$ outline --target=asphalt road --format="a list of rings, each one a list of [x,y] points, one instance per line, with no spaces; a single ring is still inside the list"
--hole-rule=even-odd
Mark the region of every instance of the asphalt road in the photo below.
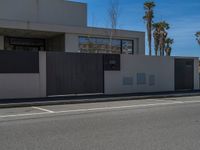
[[[0,109],[0,150],[196,150],[200,149],[200,97],[188,97],[184,98],[162,99],[154,99],[135,101],[111,102],[106,103],[80,104],[71,105],[49,106],[21,108],[5,109]]]

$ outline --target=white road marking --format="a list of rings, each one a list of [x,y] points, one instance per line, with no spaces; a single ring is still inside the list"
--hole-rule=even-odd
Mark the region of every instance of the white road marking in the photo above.
[[[154,101],[159,102],[161,102],[172,101],[174,100],[168,99],[170,100],[162,99],[153,99]]]
[[[65,113],[80,112],[78,113],[83,112],[97,111],[110,110],[117,110],[121,109],[136,108],[146,107],[153,106],[162,106],[169,105],[178,104],[182,103],[181,104],[184,102],[171,102],[169,103],[163,103],[147,104],[131,105],[125,106],[109,107],[96,108],[86,109],[79,109],[73,110],[61,111],[53,112],[56,114]]]
[[[32,107],[32,108],[46,112],[50,113],[54,113],[54,111],[53,111],[39,107]]]
[[[48,112],[44,112],[42,113],[31,113],[23,114],[9,115],[0,116],[0,118],[6,118],[19,117],[33,116],[40,115],[51,114],[53,114]]]
[[[138,108],[154,106],[164,106],[168,105],[183,104],[196,103],[200,103],[200,99],[198,102],[198,100],[194,100],[192,101],[175,101],[171,102],[173,101],[162,103],[156,103],[146,104],[130,105],[121,106],[111,107],[104,107],[85,109],[78,109],[62,111],[53,111],[46,109],[45,109],[38,107],[31,107],[33,108],[44,111],[45,112],[37,113],[32,113],[22,114],[6,115],[0,116],[0,119],[3,118],[21,117],[31,116],[42,115],[59,114],[76,113],[86,112],[97,111],[115,110],[123,109],[134,108]]]
[[[181,101],[184,103],[200,103],[200,100],[191,100],[189,101]]]
[[[147,104],[131,105],[124,106],[108,107],[93,108],[87,109],[77,109],[73,110],[59,111],[53,111],[45,109],[38,107],[33,107],[33,108],[45,111],[46,112],[38,113],[32,113],[22,114],[6,115],[0,116],[0,118],[4,118],[19,117],[33,116],[40,115],[58,114],[71,113],[89,112],[94,111],[98,111],[115,110],[124,109],[133,108],[137,108],[153,106],[160,106],[171,105],[178,104],[182,104],[185,102],[180,101],[177,101],[173,102],[159,103]],[[200,104],[200,101],[198,101],[199,102]]]

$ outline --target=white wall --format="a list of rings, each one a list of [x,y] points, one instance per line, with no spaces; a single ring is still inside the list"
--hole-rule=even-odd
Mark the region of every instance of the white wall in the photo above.
[[[0,36],[0,50],[4,50],[4,36]]]
[[[40,62],[40,70],[39,68],[40,73],[36,73],[34,75],[33,73],[29,74],[13,74],[15,73],[10,74],[6,73],[7,74],[0,74],[0,99],[7,98],[28,98],[41,97],[45,97],[46,95],[46,56],[45,52],[40,52],[39,58]]]
[[[125,55],[121,55],[121,71],[105,71],[105,79],[104,83],[105,87],[105,94],[111,94],[130,93],[150,92],[167,91],[174,91],[174,59],[171,57],[157,57],[139,56]],[[142,85],[138,85],[137,82],[137,73],[145,73],[146,75],[146,84]],[[132,78],[133,80],[133,84],[131,85],[123,85],[123,78],[125,77]],[[155,85],[150,87],[149,82],[149,75],[155,75]]]
[[[82,3],[77,3],[68,1],[60,0],[1,0],[0,3],[0,19],[11,20],[15,20],[29,22],[41,23],[52,24],[62,25],[75,26],[86,26],[87,24],[87,8],[86,4]]]
[[[38,97],[40,96],[39,91],[39,74],[0,74],[0,97],[1,99],[6,98],[25,98]]]
[[[39,97],[45,97],[47,96],[46,91],[46,52],[39,52]]]

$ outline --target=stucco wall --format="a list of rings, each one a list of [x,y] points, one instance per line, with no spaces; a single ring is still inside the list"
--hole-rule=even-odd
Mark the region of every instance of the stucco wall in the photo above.
[[[39,58],[40,62],[40,70],[39,68],[40,73],[32,74],[34,73],[28,74],[13,74],[15,73],[10,74],[6,73],[7,74],[0,74],[0,99],[7,98],[28,98],[41,97],[45,97],[46,95],[46,56],[45,52],[40,52]]]
[[[33,22],[51,24],[63,25],[74,26],[86,26],[87,24],[87,8],[86,4],[82,3],[77,3],[68,1],[60,0],[1,0],[0,3],[0,19],[11,20],[15,20],[29,22]]]
[[[148,92],[169,91],[174,91],[174,61],[173,57],[155,57],[141,56],[121,55],[121,71],[105,71],[105,79],[104,83],[105,87],[105,93],[108,94],[133,93]],[[146,78],[146,83],[142,85],[138,85],[137,82],[137,75],[138,73],[143,74],[145,74]],[[155,79],[155,85],[149,85],[149,77],[154,75]],[[129,82],[128,84],[126,83],[124,85],[124,82]],[[129,80],[130,81],[125,81],[125,80]]]
[[[1,99],[6,98],[23,98],[30,97],[28,98],[35,97],[39,97],[39,74],[0,74],[0,83],[1,81],[0,88],[0,97]]]

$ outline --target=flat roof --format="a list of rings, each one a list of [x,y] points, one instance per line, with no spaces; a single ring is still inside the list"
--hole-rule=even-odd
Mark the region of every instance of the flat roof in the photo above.
[[[2,19],[0,19],[0,28],[5,29],[16,29],[38,31],[64,33],[75,34],[92,35],[96,35],[103,36],[110,35],[111,29],[107,28],[88,27],[84,27],[68,26],[60,25],[46,24],[30,22],[20,21],[14,21]],[[136,38],[145,36],[145,32],[140,31],[122,30],[120,29],[115,31],[114,37],[119,37]]]

